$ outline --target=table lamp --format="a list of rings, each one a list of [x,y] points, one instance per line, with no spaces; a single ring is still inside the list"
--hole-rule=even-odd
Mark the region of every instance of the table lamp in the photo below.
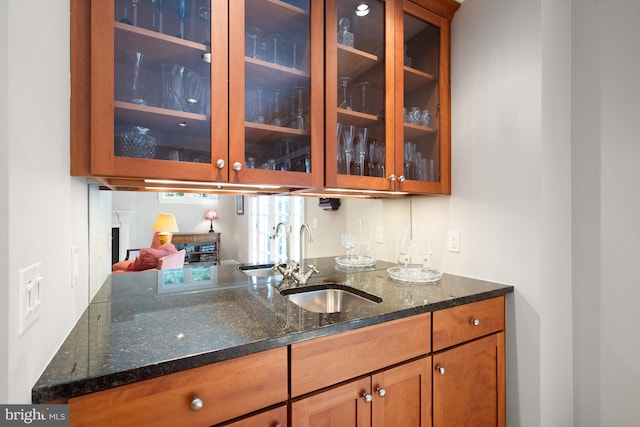
[[[159,238],[161,244],[170,243],[172,237],[172,233],[179,231],[176,220],[174,214],[166,213],[160,213],[157,218],[151,230],[158,232]]]
[[[219,218],[216,212],[212,210],[210,210],[205,213],[205,219],[209,219],[210,221],[210,227],[209,232],[212,233],[214,232],[213,225],[213,220],[215,220],[219,219]]]

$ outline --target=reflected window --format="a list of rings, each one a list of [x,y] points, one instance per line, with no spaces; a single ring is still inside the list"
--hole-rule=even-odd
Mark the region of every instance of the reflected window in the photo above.
[[[291,247],[290,251],[292,260],[300,261],[299,246],[300,242],[299,231],[301,225],[304,221],[304,201],[303,197],[279,196],[250,196],[249,200],[251,229],[249,235],[250,242],[249,249],[249,258],[252,262],[261,263],[286,262],[286,237],[270,238],[274,233],[274,226],[280,222],[286,222],[289,226]]]

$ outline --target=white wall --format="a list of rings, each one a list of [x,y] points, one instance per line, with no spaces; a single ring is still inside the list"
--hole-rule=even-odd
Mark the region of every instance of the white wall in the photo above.
[[[637,271],[640,209],[640,167],[640,145],[637,125],[640,114],[640,57],[638,50],[640,31],[637,21],[640,16],[640,3],[632,0],[573,2],[572,10],[573,24],[573,148],[573,265],[575,408],[575,426],[637,426],[640,422],[640,408],[637,397],[640,393],[640,343],[636,320],[640,289]]]
[[[413,218],[424,218],[424,238],[433,238],[434,264],[448,272],[513,284],[516,292],[508,299],[507,370],[507,426],[572,426],[571,268],[570,137],[570,109],[569,2],[540,0],[467,0],[461,6],[452,24],[452,187],[453,195],[448,198],[417,198],[413,200]],[[461,231],[461,253],[449,253],[445,247],[447,229]]]
[[[10,0],[0,2],[0,62],[3,99],[0,103],[0,125],[3,147],[1,164],[0,195],[4,201],[1,216],[4,234],[1,257],[3,278],[0,283],[3,316],[0,322],[0,335],[7,350],[0,354],[0,403],[27,403],[31,401],[31,388],[86,306],[88,299],[87,191],[86,180],[69,177],[69,0]],[[21,337],[18,332],[18,271],[38,261],[42,262],[41,305],[39,318]],[[80,280],[76,288],[71,286],[71,247],[78,247],[80,257]]]

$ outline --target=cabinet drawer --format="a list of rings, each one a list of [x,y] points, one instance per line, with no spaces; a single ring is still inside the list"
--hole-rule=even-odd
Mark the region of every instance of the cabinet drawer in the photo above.
[[[287,349],[283,347],[180,372],[74,398],[69,399],[71,426],[140,426],[144,425],[163,426],[210,426],[287,400]],[[189,407],[196,396],[202,400],[204,406],[195,412]]]
[[[284,427],[288,426],[287,419],[287,405],[282,405],[276,408],[262,412],[252,416],[224,425],[223,427],[278,427],[276,426]]]
[[[503,296],[486,300],[454,307],[432,313],[433,319],[433,351],[437,351],[463,342],[505,329],[505,300]]]
[[[405,361],[414,357],[427,354],[430,347],[430,313],[414,316],[339,334],[291,345],[291,391],[292,397],[298,396]]]

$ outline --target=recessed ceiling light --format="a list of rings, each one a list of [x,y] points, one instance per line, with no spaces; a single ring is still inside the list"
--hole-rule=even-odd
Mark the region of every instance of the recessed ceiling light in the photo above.
[[[360,4],[356,6],[356,9],[355,14],[358,16],[366,16],[370,11],[370,6],[366,3],[360,3]]]

